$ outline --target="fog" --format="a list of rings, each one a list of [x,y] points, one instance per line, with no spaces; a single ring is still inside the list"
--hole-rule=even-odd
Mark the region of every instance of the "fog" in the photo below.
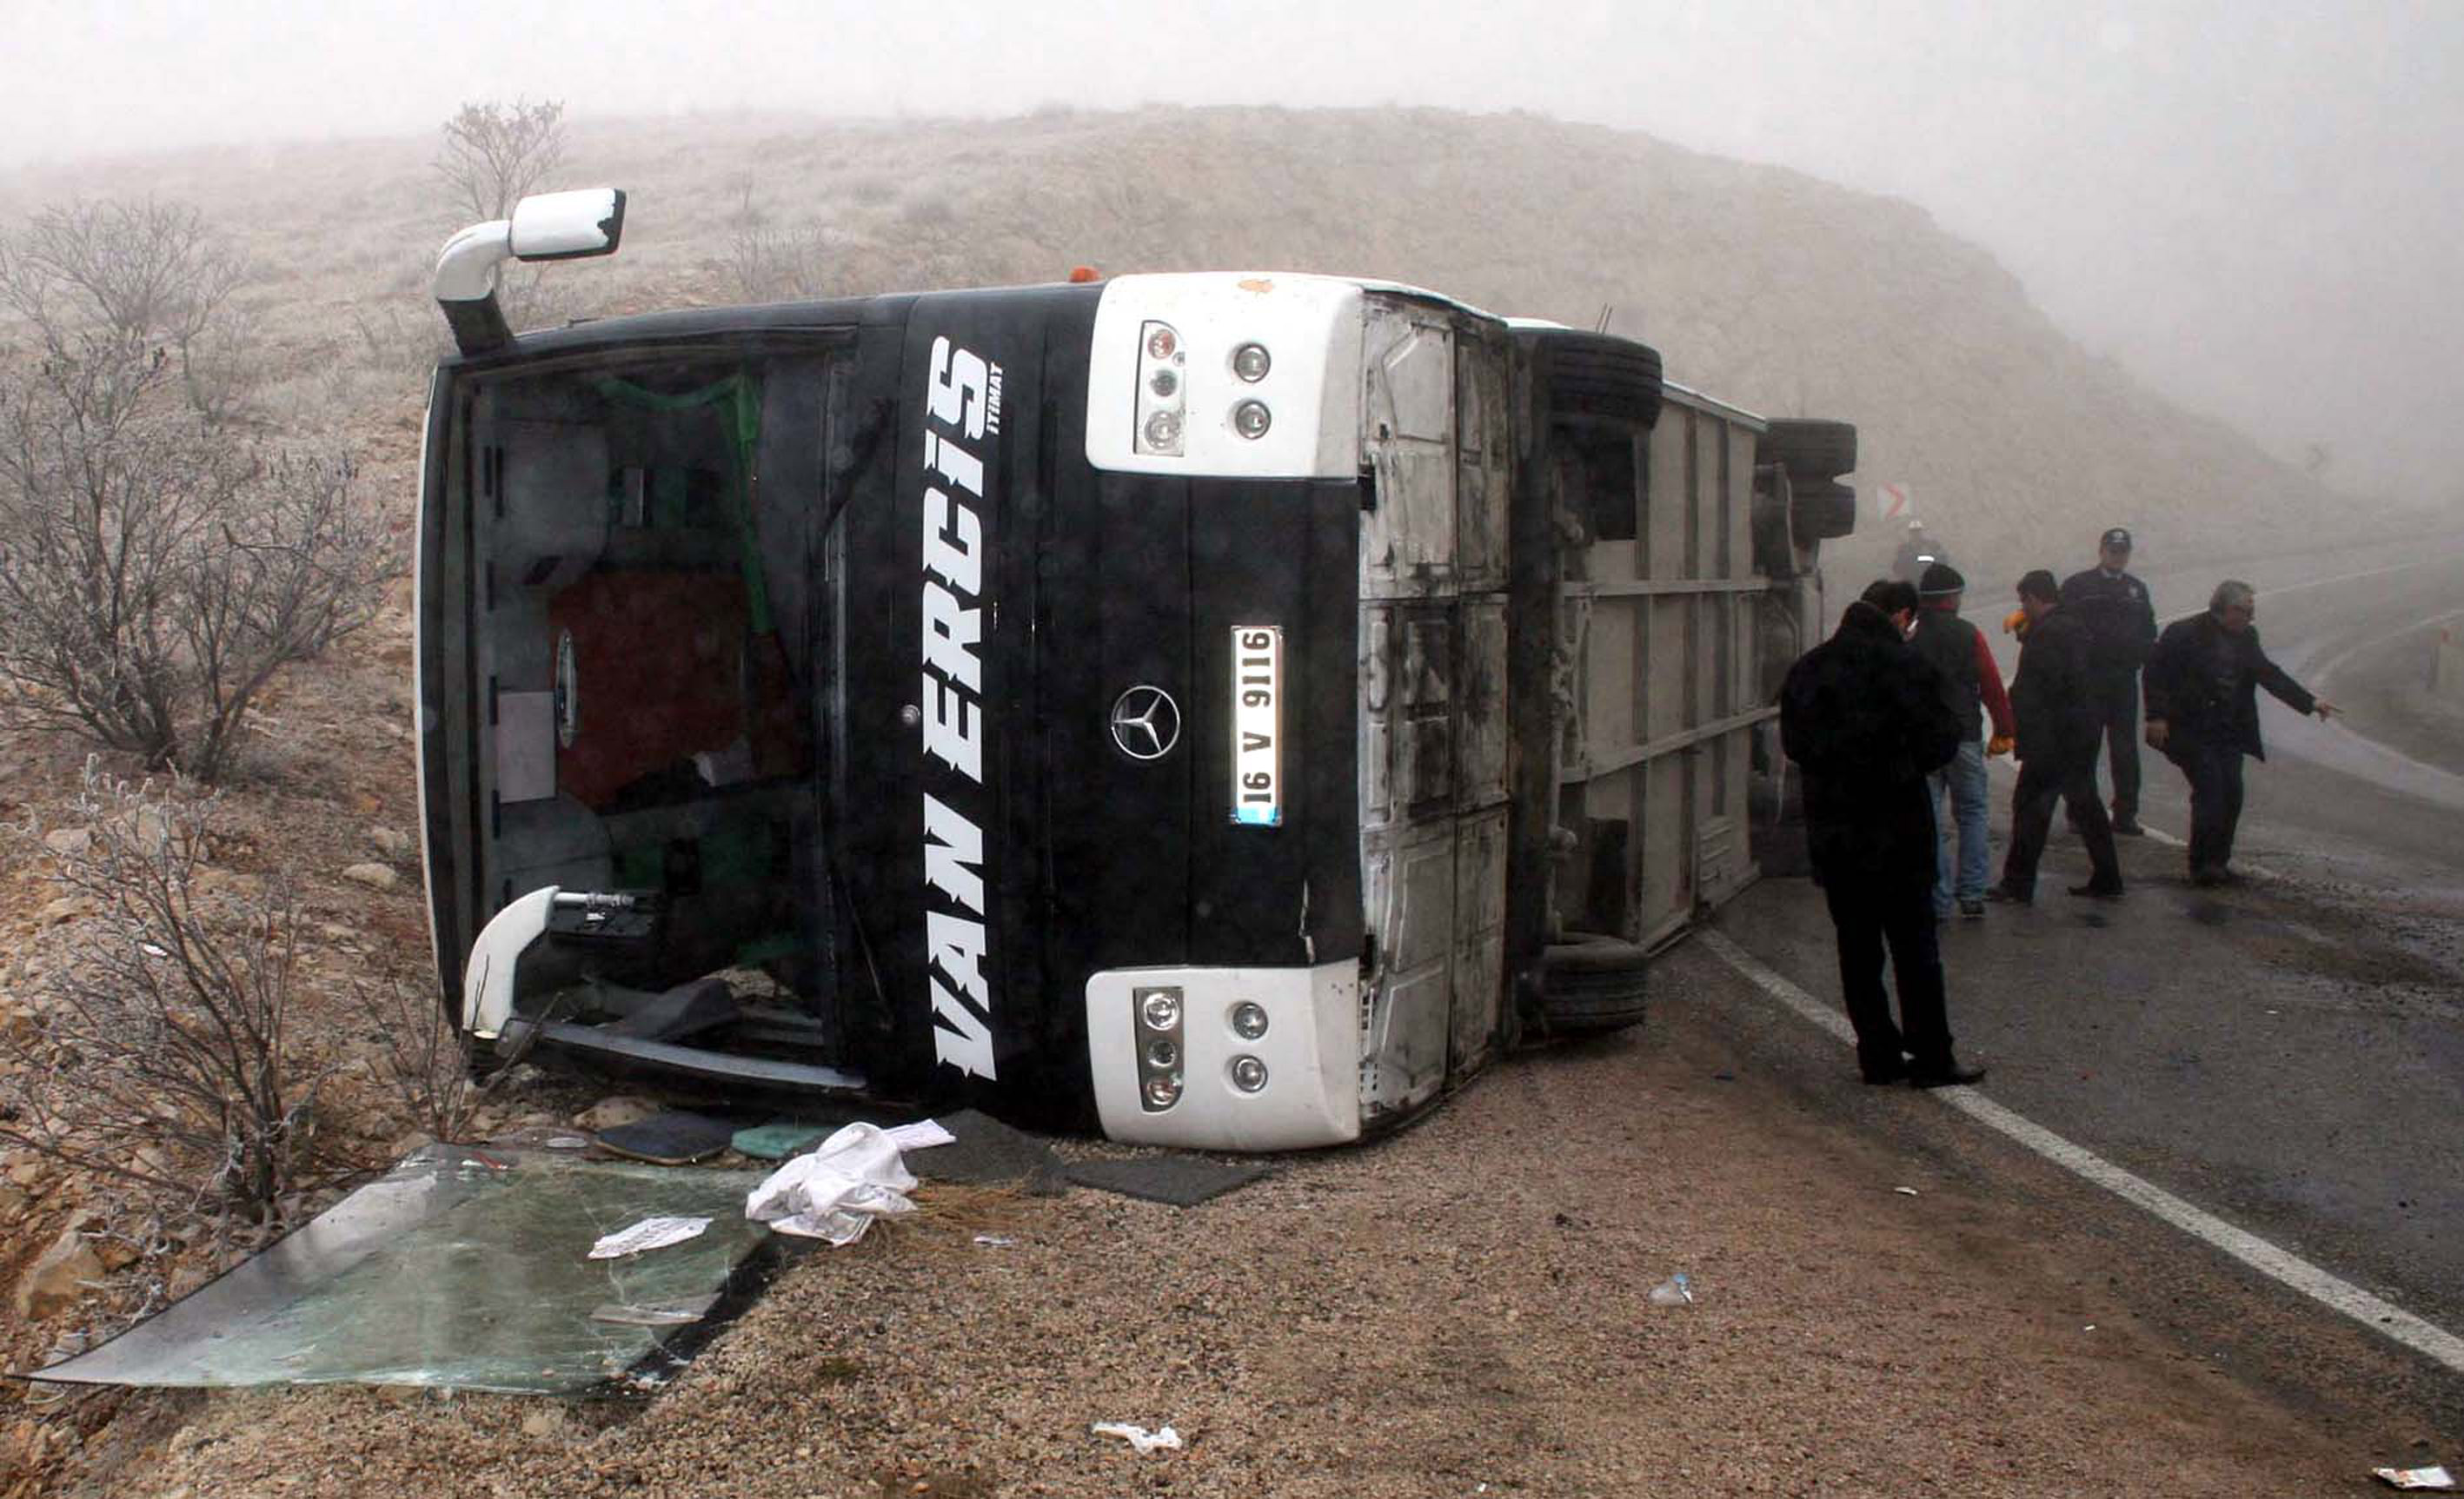
[[[2189,406],[2219,415],[2343,491],[2464,501],[2464,425],[2447,416],[2464,398],[2464,307],[2452,283],[2464,219],[2464,6],[2358,0],[2328,6],[2234,0],[2072,8],[1880,0],[1812,7],[1764,0],[1618,5],[1240,4],[1019,6],[749,5],[681,10],[628,1],[444,10],[425,5],[290,6],[185,3],[87,7],[14,0],[0,15],[0,168],[220,143],[422,133],[471,98],[561,98],[576,120],[759,109],[864,116],[1001,115],[1058,104],[1424,104],[1478,111],[1519,109],[1621,127],[1905,197],[1997,254],[2060,327]]]

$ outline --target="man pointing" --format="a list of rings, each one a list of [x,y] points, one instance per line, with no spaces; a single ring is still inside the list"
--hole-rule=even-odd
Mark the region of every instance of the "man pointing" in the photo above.
[[[2314,696],[2264,654],[2255,624],[2255,592],[2247,583],[2230,579],[2217,585],[2207,611],[2168,625],[2147,662],[2147,742],[2169,758],[2190,782],[2192,820],[2188,860],[2192,883],[2205,887],[2232,882],[2230,860],[2243,800],[2242,757],[2264,758],[2255,694],[2260,686],[2297,711],[2327,719],[2340,710]]]

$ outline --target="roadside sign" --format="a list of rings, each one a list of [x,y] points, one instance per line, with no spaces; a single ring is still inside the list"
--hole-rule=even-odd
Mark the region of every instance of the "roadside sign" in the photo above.
[[[1898,482],[1876,485],[1875,493],[1881,519],[1887,520],[1900,518],[1912,511],[1912,496],[1908,487]]]

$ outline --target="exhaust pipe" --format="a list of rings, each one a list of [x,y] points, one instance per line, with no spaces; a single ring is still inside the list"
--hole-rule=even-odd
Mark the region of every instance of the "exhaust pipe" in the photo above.
[[[519,200],[509,217],[468,227],[451,237],[443,249],[432,279],[433,294],[464,356],[484,355],[506,346],[514,337],[495,297],[499,267],[506,259],[539,262],[614,254],[621,239],[626,195],[622,189],[594,188],[533,195]]]

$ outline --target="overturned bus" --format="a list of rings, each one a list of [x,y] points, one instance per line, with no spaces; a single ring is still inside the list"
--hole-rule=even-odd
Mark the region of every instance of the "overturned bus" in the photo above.
[[[1315,276],[1186,275],[634,316],[513,338],[492,295],[499,263],[612,253],[621,193],[544,194],[449,243],[435,286],[460,349],[433,376],[418,519],[418,736],[427,884],[443,998],[475,1044],[696,1078],[720,1091],[978,1105],[1016,1120],[1146,1142],[1260,1151],[1346,1142],[1408,1116],[1522,1040],[1639,1021],[1646,957],[1754,877],[1747,807],[1772,608],[1800,609],[1811,551],[1791,534],[1788,472],[1755,456],[1771,424],[1663,381],[1657,353],[1626,339],[1503,320],[1413,287]]]

